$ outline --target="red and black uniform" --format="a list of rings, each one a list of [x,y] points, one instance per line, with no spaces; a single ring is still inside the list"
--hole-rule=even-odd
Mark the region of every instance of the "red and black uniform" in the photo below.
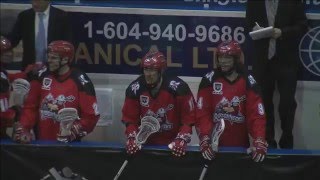
[[[40,73],[39,79],[31,81],[31,89],[23,107],[20,122],[22,126],[28,130],[32,129],[37,124],[37,139],[42,140],[56,140],[60,125],[57,119],[57,114],[60,109],[65,108],[74,108],[78,110],[80,121],[79,121],[84,131],[88,133],[93,130],[99,118],[99,116],[97,104],[94,87],[91,81],[86,74],[76,69],[72,69],[65,74],[57,76],[47,71]]]
[[[7,137],[6,132],[6,128],[12,126],[16,112],[14,109],[10,108],[9,107],[10,86],[7,72],[1,66],[1,77],[0,81],[1,85],[0,92],[0,111],[1,119],[0,123],[1,131],[1,138]]]
[[[264,110],[261,98],[258,92],[257,85],[253,77],[244,73],[240,73],[235,81],[231,82],[222,75],[220,75],[218,71],[211,71],[202,78],[198,92],[197,115],[197,122],[196,126],[199,133],[200,138],[206,135],[210,137],[214,126],[217,121],[222,118],[225,120],[225,128],[224,132],[221,136],[219,142],[219,146],[234,146],[249,147],[249,141],[248,132],[254,140],[259,137],[265,139],[265,123],[266,123]]]
[[[140,119],[146,116],[152,116],[158,119],[160,126],[160,131],[151,135],[145,144],[162,145],[167,145],[175,139],[178,133],[191,135],[193,126],[195,122],[195,102],[191,91],[188,85],[184,81],[177,77],[167,77],[163,76],[162,84],[157,95],[152,96],[146,84],[144,76],[142,75],[132,82],[126,90],[126,96],[122,112],[123,113],[122,120],[126,125],[126,135],[130,137],[129,133],[138,132],[138,128],[140,124]]]

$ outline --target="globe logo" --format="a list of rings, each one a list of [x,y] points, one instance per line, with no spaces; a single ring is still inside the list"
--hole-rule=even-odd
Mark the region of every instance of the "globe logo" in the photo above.
[[[300,42],[299,49],[299,53],[300,59],[305,68],[310,72],[315,75],[320,76],[320,26],[319,26],[312,29],[307,33],[304,35]]]

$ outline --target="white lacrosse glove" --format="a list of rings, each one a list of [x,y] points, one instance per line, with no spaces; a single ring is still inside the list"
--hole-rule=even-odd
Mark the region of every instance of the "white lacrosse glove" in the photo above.
[[[16,105],[23,105],[26,95],[29,93],[30,89],[30,84],[27,80],[19,78],[12,82],[12,86],[13,92],[12,94],[13,98],[13,104]]]
[[[83,130],[83,128],[80,122],[79,123],[79,118],[77,110],[74,108],[64,108],[60,110],[59,110],[57,119],[60,123],[60,130],[58,135],[57,136],[57,140],[61,142],[67,143],[79,139],[84,136],[87,135],[87,132]]]

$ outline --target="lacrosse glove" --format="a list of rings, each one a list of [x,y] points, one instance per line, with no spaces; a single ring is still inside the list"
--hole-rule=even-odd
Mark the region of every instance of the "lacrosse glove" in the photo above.
[[[208,135],[206,135],[202,137],[200,141],[200,150],[204,159],[209,160],[210,160],[214,159],[215,155],[215,153],[212,148],[211,140]]]
[[[180,157],[185,155],[186,151],[187,145],[191,140],[191,134],[187,133],[178,133],[177,137],[167,146],[172,150],[172,154],[177,157]]]
[[[267,142],[262,138],[256,138],[253,142],[253,146],[249,148],[248,147],[247,153],[250,154],[251,154],[252,158],[255,162],[262,162],[264,159],[266,155],[268,146]]]

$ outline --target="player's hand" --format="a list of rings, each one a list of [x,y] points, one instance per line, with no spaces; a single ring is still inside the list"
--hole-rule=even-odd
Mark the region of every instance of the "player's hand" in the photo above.
[[[70,135],[65,136],[60,134],[60,132],[57,136],[57,141],[66,143],[71,142],[84,136],[87,135],[87,132],[83,131],[82,125],[81,125],[79,121],[74,121],[71,127],[70,131]]]
[[[206,135],[202,137],[200,143],[200,150],[204,159],[209,160],[210,160],[214,159],[215,155],[215,153],[212,148],[211,143],[209,136]]]
[[[253,142],[253,146],[249,148],[248,147],[247,153],[250,154],[251,154],[252,158],[255,162],[262,162],[264,159],[266,155],[268,146],[267,142],[262,138],[256,138]]]
[[[185,155],[186,154],[187,142],[183,139],[178,138],[176,139],[167,146],[172,150],[172,154],[177,157],[180,157]]]
[[[126,146],[126,151],[128,155],[135,155],[141,148],[142,147],[138,144],[137,143],[134,137],[130,137],[127,139]]]
[[[13,133],[12,137],[14,141],[22,144],[26,144],[31,142],[33,136],[32,135],[29,130],[23,127],[20,122],[16,122],[14,125],[13,129]]]

